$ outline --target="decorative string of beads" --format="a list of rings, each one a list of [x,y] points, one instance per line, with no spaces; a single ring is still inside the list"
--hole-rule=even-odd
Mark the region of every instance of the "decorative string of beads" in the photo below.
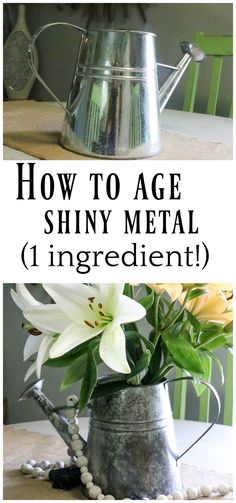
[[[67,403],[68,409],[65,410],[65,415],[68,420],[68,432],[71,436],[71,448],[69,454],[73,460],[75,458],[75,464],[80,470],[81,475],[80,479],[82,483],[87,489],[89,497],[94,500],[115,500],[114,495],[104,495],[101,488],[93,483],[93,476],[88,469],[88,459],[84,454],[83,450],[84,444],[79,435],[79,426],[77,423],[77,409],[78,397],[75,395],[70,395],[67,399]],[[216,487],[206,483],[199,487],[191,486],[183,490],[177,490],[168,495],[160,494],[155,500],[195,500],[200,498],[218,494],[224,496],[233,491],[233,487],[225,483],[221,483]],[[52,465],[48,460],[44,460],[38,463],[33,459],[29,460],[21,466],[21,472],[26,475],[30,475],[34,478],[43,478],[47,480],[49,479],[49,472],[53,469],[60,469],[71,465],[71,463],[64,463],[63,461],[59,461]],[[129,500],[129,498],[124,498],[124,500]]]
[[[198,499],[202,497],[209,497],[214,494],[214,495],[218,494],[221,496],[225,496],[231,492],[233,492],[233,487],[226,483],[222,483],[217,486],[213,486],[213,487],[209,484],[205,483],[199,487],[191,486],[186,489],[187,490],[181,491],[175,491],[169,495],[165,495],[161,494],[155,499],[160,500],[194,500]]]

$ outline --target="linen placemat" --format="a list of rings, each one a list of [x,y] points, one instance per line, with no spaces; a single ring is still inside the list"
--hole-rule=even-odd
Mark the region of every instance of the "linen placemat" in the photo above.
[[[76,154],[65,149],[59,143],[59,139],[64,115],[63,111],[59,105],[45,102],[38,102],[30,100],[9,101],[4,102],[4,145],[41,159],[48,160],[91,160],[92,158],[80,154]],[[221,143],[207,142],[201,141],[197,139],[166,131],[162,131],[162,138],[163,148],[160,154],[146,160],[231,160],[233,157],[232,148]]]
[[[68,500],[75,499],[80,500],[84,498],[79,488],[75,488],[68,491],[53,489],[51,485],[48,481],[33,479],[29,476],[25,476],[21,474],[19,469],[22,463],[30,459],[41,460],[45,458],[52,462],[59,460],[67,460],[66,447],[62,439],[56,436],[48,435],[44,435],[27,431],[22,429],[17,429],[12,426],[4,426],[4,443],[3,447],[4,457],[4,499],[7,500]],[[217,485],[222,482],[232,484],[232,476],[230,475],[217,473],[213,471],[209,471],[202,468],[181,464],[182,479],[184,487],[200,485],[206,482],[213,485]],[[210,498],[219,500],[226,499],[231,499],[231,495],[224,497],[216,497]]]

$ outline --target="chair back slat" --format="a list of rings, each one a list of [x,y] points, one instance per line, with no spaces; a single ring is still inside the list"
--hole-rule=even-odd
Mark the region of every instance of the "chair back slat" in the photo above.
[[[207,114],[214,115],[216,114],[216,109],[219,92],[220,82],[220,80],[222,69],[223,58],[220,56],[215,56],[213,62],[211,76],[210,86],[209,90],[207,108]]]
[[[199,46],[205,52],[206,56],[213,57],[213,61],[211,75],[206,112],[208,114],[215,115],[219,95],[220,81],[222,71],[223,57],[233,57],[233,36],[208,36],[203,33],[205,32],[197,32],[194,39],[195,44]],[[184,101],[183,110],[193,112],[195,103],[198,82],[199,78],[200,66],[198,63],[191,63],[190,66]],[[231,104],[228,116],[232,118],[233,112],[232,102]]]
[[[225,425],[232,425],[233,411],[233,356],[230,352],[229,354],[228,352],[226,365],[225,380],[225,387],[224,404],[223,421]]]
[[[175,383],[174,388],[173,406],[172,409],[173,413],[173,417],[176,419],[185,419],[186,407],[187,384],[187,381],[180,381]],[[182,377],[184,376],[183,372],[179,369],[177,369],[176,372],[176,378]]]
[[[211,394],[210,389],[207,388],[200,397],[199,400],[199,421],[205,422],[209,422],[210,401]],[[210,382],[211,376],[211,368],[210,366],[209,380]]]
[[[189,72],[188,82],[185,95],[183,109],[185,111],[193,112],[194,108],[195,101],[196,95],[197,87],[199,76],[200,65],[195,64],[191,64]]]

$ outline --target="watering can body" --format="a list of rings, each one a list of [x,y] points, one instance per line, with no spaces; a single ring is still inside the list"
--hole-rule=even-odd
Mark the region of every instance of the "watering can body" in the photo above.
[[[43,85],[65,110],[65,116],[60,141],[65,148],[75,152],[90,156],[121,159],[132,159],[153,156],[159,153],[161,149],[160,120],[160,112],[164,107],[191,60],[195,58],[190,49],[191,44],[182,45],[182,49],[185,54],[177,67],[171,67],[157,63],[156,52],[156,35],[152,33],[139,31],[110,29],[105,30],[97,29],[86,30],[71,24],[58,22],[43,26],[34,34],[29,50],[29,63],[34,74]],[[44,30],[59,25],[65,25],[74,28],[80,32],[80,43],[74,75],[66,107],[49,88],[37,71],[34,65],[33,49],[37,38]],[[158,88],[158,65],[173,69],[171,73],[159,92]]]
[[[91,30],[88,35],[82,35],[81,43],[73,81],[67,105],[70,115],[66,113],[60,142],[68,149],[89,155],[114,158],[138,158],[156,154],[160,151],[160,128],[156,60],[154,35],[149,33],[112,30]]]
[[[179,460],[200,440],[207,434],[218,419],[220,411],[220,402],[218,394],[211,384],[201,380],[200,382],[210,389],[215,399],[216,411],[213,421],[193,443],[180,454],[177,453],[172,415],[169,398],[168,383],[185,380],[193,380],[191,375],[162,382],[156,385],[130,386],[111,394],[94,397],[90,403],[89,433],[87,443],[83,439],[84,451],[89,463],[88,467],[93,476],[95,483],[102,487],[104,494],[112,494],[118,499],[128,498],[133,499],[156,499],[158,495],[163,494],[167,495],[182,487],[179,469]],[[43,411],[69,447],[69,454],[74,462],[75,460],[68,433],[68,420],[59,412],[65,408],[55,407],[42,391],[42,379],[32,384],[22,393],[20,400],[33,398]],[[100,384],[105,382],[107,378],[99,380]]]

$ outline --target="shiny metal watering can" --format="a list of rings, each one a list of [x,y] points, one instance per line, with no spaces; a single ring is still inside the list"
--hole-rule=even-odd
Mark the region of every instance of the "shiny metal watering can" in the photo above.
[[[40,27],[34,35],[29,50],[29,63],[32,71],[41,83],[66,112],[60,140],[61,144],[69,150],[91,156],[120,159],[129,159],[142,158],[158,154],[161,149],[160,122],[160,115],[175,88],[189,64],[191,60],[200,62],[205,59],[205,55],[199,48],[188,42],[181,42],[181,48],[184,56],[176,67],[157,63],[156,53],[155,34],[141,31],[112,29],[91,29],[87,30],[68,23],[57,22]],[[37,72],[34,62],[34,45],[39,35],[45,30],[60,25],[69,26],[82,33],[74,75],[66,107],[55,95]],[[158,92],[158,65],[171,69],[171,73]]]
[[[201,380],[212,392],[216,401],[217,409],[213,422],[192,445],[179,455],[176,447],[172,415],[168,391],[168,383],[181,380],[192,380],[192,377],[183,377],[148,386],[131,386],[109,395],[93,398],[90,403],[90,418],[88,439],[85,449],[85,453],[89,461],[89,470],[93,475],[95,483],[99,485],[105,494],[112,494],[118,499],[128,498],[135,499],[154,499],[161,494],[167,495],[182,487],[178,461],[187,452],[209,431],[218,419],[220,411],[220,402],[218,394],[211,384]],[[68,420],[58,413],[54,406],[41,391],[43,381],[40,380],[27,388],[19,399],[33,397],[41,407],[59,433],[68,445]]]

